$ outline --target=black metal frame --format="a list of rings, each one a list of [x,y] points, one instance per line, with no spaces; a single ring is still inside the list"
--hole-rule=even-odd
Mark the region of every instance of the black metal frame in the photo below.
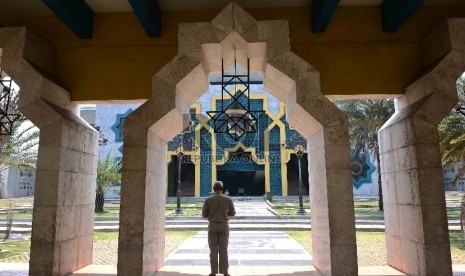
[[[11,97],[11,92],[14,91],[12,88],[13,81],[11,77],[8,79],[2,78],[4,70],[0,70],[0,82],[1,88],[0,86],[1,91],[0,100],[0,135],[11,135],[12,133],[13,124],[21,117],[21,114],[15,113],[7,113],[9,112]]]
[[[208,111],[206,112],[210,119],[210,124],[213,128],[215,133],[226,133],[236,142],[240,140],[246,133],[257,133],[257,123],[259,119],[265,112],[264,110],[251,110],[250,103],[250,69],[249,60],[247,60],[247,74],[243,75],[238,75],[236,71],[236,59],[234,63],[235,72],[234,75],[225,74],[224,69],[224,63],[222,59],[222,78],[221,83],[222,87],[221,98],[221,110],[213,111]],[[238,105],[246,112],[240,116],[233,116],[225,112],[234,105]],[[244,93],[247,99],[247,103],[245,106],[239,102],[239,99]],[[225,107],[225,96],[228,95],[232,100],[230,104]],[[235,92],[228,90],[228,85],[234,84]],[[242,85],[246,88],[243,90],[237,90],[236,85],[238,84]]]

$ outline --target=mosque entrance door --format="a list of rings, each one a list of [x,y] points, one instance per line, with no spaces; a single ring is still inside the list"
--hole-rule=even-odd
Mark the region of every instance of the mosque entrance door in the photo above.
[[[230,196],[262,196],[265,192],[265,181],[264,166],[256,164],[251,157],[249,152],[238,152],[230,156],[225,164],[217,167],[217,179],[220,180],[224,183],[224,192],[227,190]]]

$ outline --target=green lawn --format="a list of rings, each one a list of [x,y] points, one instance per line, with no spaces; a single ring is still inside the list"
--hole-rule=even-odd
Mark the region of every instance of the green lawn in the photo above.
[[[119,219],[119,208],[105,208],[104,206],[104,210],[103,212],[99,212],[95,213],[95,218],[110,218]]]
[[[21,261],[21,258],[24,262],[24,256],[28,256],[30,249],[30,241],[29,240],[25,241],[9,241],[4,243],[0,243],[0,249],[9,251],[5,253],[0,253],[0,261],[10,258],[9,260]],[[165,250],[164,254],[165,258],[171,254],[178,248],[180,244],[189,238],[197,234],[197,231],[165,231]],[[118,232],[94,232],[94,243],[105,241],[118,240]]]
[[[30,241],[28,240],[26,241],[9,241],[1,243],[0,244],[0,249],[4,250],[8,250],[8,252],[4,253],[0,252],[0,261],[4,259],[10,258],[16,256],[21,255],[24,253],[28,253],[30,250]]]
[[[33,199],[32,197],[28,197],[26,198],[14,198],[10,199],[12,204],[12,206],[20,207],[21,206],[32,206],[33,204]],[[6,199],[0,199],[0,208],[7,208],[8,206],[8,200]]]
[[[175,209],[165,211],[165,215],[167,217],[186,216],[191,217],[200,217],[201,215],[201,208],[190,208],[182,207],[183,213],[182,215],[178,215],[175,213]]]
[[[386,257],[385,232],[368,232],[356,231],[358,262],[359,266],[367,266],[386,265],[387,261]],[[465,239],[463,239],[462,234],[455,232],[450,232],[451,254],[453,264],[465,264]],[[312,248],[311,231],[286,231],[286,233],[294,239],[306,249],[312,255]]]

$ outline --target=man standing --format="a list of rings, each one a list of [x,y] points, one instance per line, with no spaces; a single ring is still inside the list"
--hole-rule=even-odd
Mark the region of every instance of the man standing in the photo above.
[[[224,274],[225,276],[229,276],[228,271],[229,266],[228,259],[228,251],[227,253],[229,238],[229,227],[228,223],[229,217],[233,216],[236,214],[233,202],[229,197],[222,194],[223,188],[223,183],[220,181],[216,181],[213,185],[214,194],[205,200],[202,211],[202,217],[208,219],[209,223],[208,230],[208,240],[210,251],[210,256],[211,274],[208,276],[215,276],[218,272],[218,252],[219,254],[219,270],[220,274]]]

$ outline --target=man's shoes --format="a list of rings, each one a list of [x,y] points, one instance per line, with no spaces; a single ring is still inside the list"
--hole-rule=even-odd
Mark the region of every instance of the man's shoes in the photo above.
[[[208,275],[210,276],[216,276],[216,274],[212,274],[214,273],[210,274]]]

